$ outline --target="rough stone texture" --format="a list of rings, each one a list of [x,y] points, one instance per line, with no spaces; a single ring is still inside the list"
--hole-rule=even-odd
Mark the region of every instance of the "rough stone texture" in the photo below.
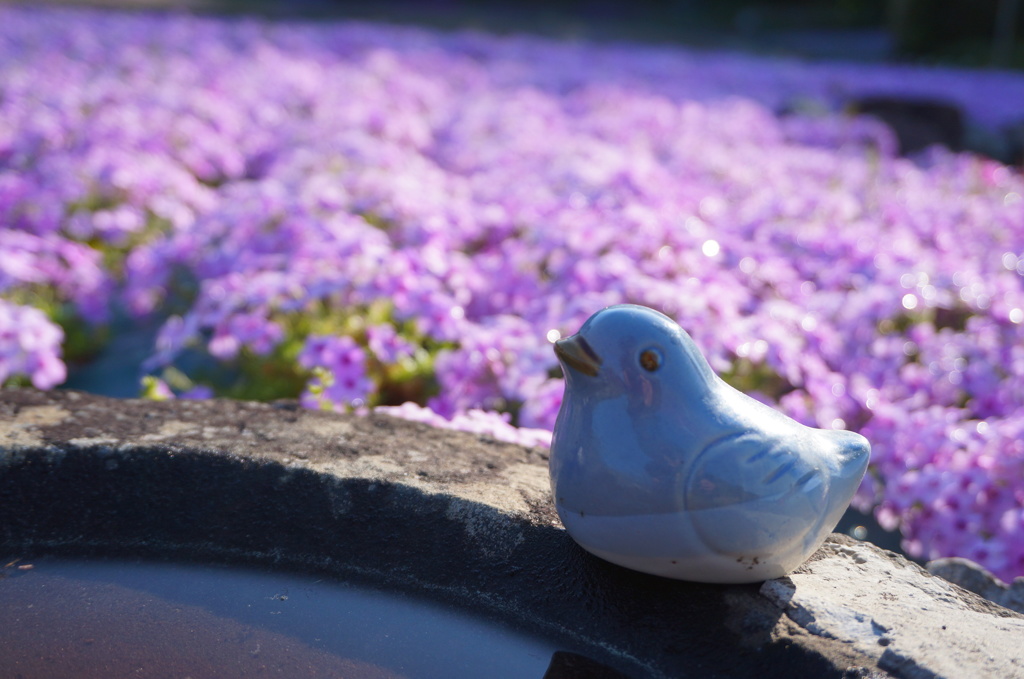
[[[926,567],[929,572],[1011,610],[1024,614],[1024,577],[1015,578],[1012,584],[1005,583],[975,562],[961,558],[944,558],[929,562]]]
[[[293,404],[115,400],[73,392],[41,392],[27,389],[0,391],[0,556],[111,554],[267,563],[425,594],[558,641],[563,651],[553,656],[547,677],[823,677],[1020,676],[1024,618],[948,583],[877,547],[835,535],[799,572],[764,585],[720,586],[681,582],[635,573],[601,561],[580,550],[561,528],[549,500],[546,452],[383,417],[349,417],[299,409]],[[937,616],[951,629],[944,637]]]
[[[812,634],[839,640],[877,660],[879,667],[895,675],[909,678],[953,677],[991,678],[1024,677],[1024,617],[929,574],[919,566],[849,538],[834,536],[813,558],[787,577],[768,581],[761,586],[761,593],[786,610],[788,616]]]

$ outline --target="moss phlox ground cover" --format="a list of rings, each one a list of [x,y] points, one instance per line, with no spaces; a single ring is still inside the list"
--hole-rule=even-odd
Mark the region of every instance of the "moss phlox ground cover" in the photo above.
[[[680,322],[727,381],[807,423],[858,430],[874,444],[871,470],[854,503],[903,533],[907,550],[925,558],[959,554],[979,561],[1005,579],[1024,574],[1024,184],[1019,171],[976,156],[933,149],[912,158],[896,157],[893,135],[880,122],[843,113],[844,102],[857,95],[893,93],[951,99],[981,125],[1001,125],[1022,117],[1024,78],[1018,74],[797,61],[639,45],[595,45],[350,23],[301,23],[7,6],[0,9],[0,381],[55,388],[75,365],[102,346],[113,317],[163,320],[148,364],[147,392],[155,396],[299,397],[310,407],[371,409],[544,446],[562,398],[562,383],[550,342],[575,331],[594,310],[622,301],[652,306]]]

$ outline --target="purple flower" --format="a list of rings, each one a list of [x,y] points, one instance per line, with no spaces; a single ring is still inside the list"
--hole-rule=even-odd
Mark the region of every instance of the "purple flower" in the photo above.
[[[546,447],[550,445],[551,433],[546,429],[535,429],[511,426],[508,414],[474,409],[458,414],[451,419],[445,418],[432,410],[413,403],[408,402],[400,406],[379,406],[374,408],[374,412],[423,423],[440,428],[458,430],[486,436],[502,441],[530,447],[539,446]]]
[[[367,327],[367,340],[370,349],[379,361],[386,364],[395,363],[402,359],[413,355],[415,348],[409,341],[398,335],[393,325],[385,324]]]
[[[195,385],[179,394],[178,398],[190,400],[204,400],[214,398],[214,392],[212,388],[206,385]]]
[[[530,394],[520,410],[518,421],[521,427],[551,431],[553,430],[556,418],[561,405],[564,392],[564,381],[557,379],[549,379],[531,389]]]
[[[210,353],[219,358],[226,359],[234,357],[243,345],[258,354],[267,354],[283,339],[283,331],[279,324],[268,319],[259,311],[245,313],[237,313],[229,316],[215,328],[214,335],[209,344]]]
[[[338,410],[365,404],[374,387],[366,372],[366,353],[351,337],[309,336],[298,360],[304,368],[314,371],[314,375],[302,396],[303,403],[308,407],[327,407]]]
[[[49,320],[42,312],[32,307],[15,305],[0,299],[0,384],[17,375],[29,377],[36,388],[49,389],[63,382],[66,378],[66,368],[61,359],[61,346],[64,336],[63,331]]]

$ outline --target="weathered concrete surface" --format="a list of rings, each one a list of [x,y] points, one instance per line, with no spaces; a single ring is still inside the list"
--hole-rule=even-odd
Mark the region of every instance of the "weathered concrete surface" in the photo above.
[[[118,554],[269,563],[426,594],[557,640],[566,652],[553,658],[549,676],[668,677],[867,677],[968,676],[948,670],[937,649],[910,643],[933,633],[926,617],[900,617],[901,601],[914,610],[949,604],[951,626],[968,619],[989,657],[983,668],[1003,668],[1002,677],[1021,676],[1020,643],[1005,646],[1006,634],[1021,627],[1024,617],[998,608],[872,546],[836,536],[799,572],[764,586],[715,586],[673,581],[628,571],[587,555],[562,531],[549,500],[545,452],[383,417],[358,418],[302,410],[291,404],[114,400],[72,392],[0,391],[0,553],[23,557],[43,553]],[[895,580],[922,593],[897,602],[884,597]],[[964,662],[975,662],[979,654],[964,646]],[[875,635],[872,619],[886,631]]]
[[[1024,614],[1024,577],[1018,577],[1010,584],[1004,583],[987,570],[976,563],[966,559],[953,557],[938,559],[928,563],[926,567],[929,572],[1011,610]]]
[[[761,586],[761,593],[786,610],[788,616],[813,634],[842,641],[858,651],[876,659],[881,668],[897,676],[913,678],[952,677],[992,678],[1024,677],[1024,617],[930,574],[921,567],[849,538],[826,543],[813,559],[787,577],[768,581]]]

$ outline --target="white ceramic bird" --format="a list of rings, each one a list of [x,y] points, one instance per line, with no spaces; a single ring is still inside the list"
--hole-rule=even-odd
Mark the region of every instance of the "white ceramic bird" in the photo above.
[[[866,470],[870,453],[869,441],[854,432],[809,428],[724,383],[712,370],[688,334],[667,316],[646,307],[620,304],[595,313],[573,337],[557,341],[554,347],[565,372],[566,390],[551,444],[550,473],[556,508],[568,533],[586,550],[606,560],[637,570],[684,580],[724,583],[755,582],[784,575],[801,564],[816,550],[844,513]]]

